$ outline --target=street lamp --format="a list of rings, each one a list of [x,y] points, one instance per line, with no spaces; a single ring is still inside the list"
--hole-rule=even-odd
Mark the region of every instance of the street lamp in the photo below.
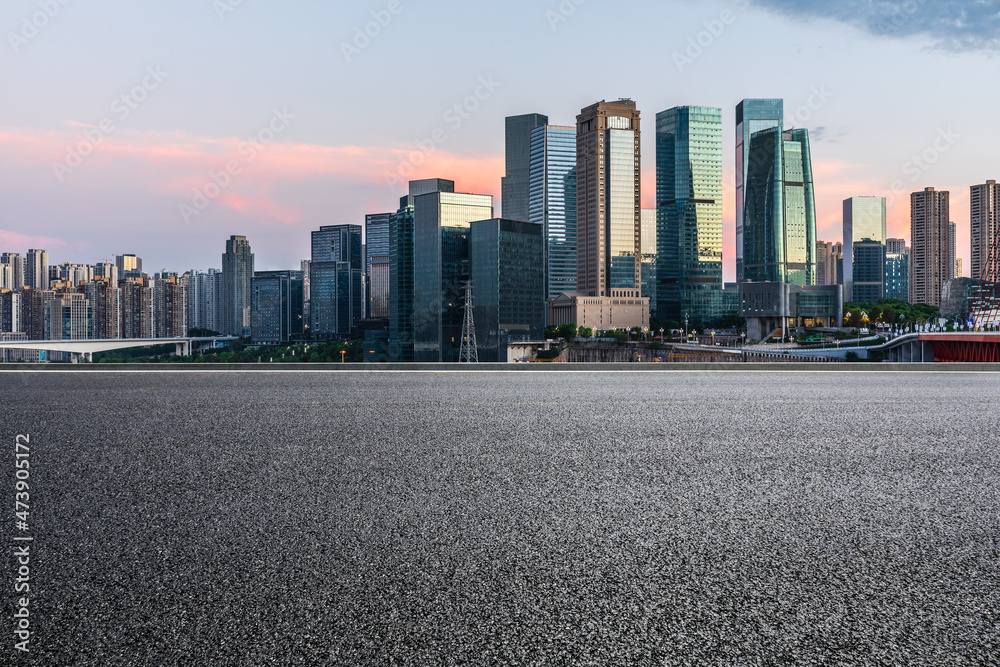
[[[661,343],[663,343],[664,339],[664,328],[661,327],[660,331],[661,335]]]
[[[341,350],[340,352],[342,359],[342,363],[346,362],[345,361],[346,350]]]

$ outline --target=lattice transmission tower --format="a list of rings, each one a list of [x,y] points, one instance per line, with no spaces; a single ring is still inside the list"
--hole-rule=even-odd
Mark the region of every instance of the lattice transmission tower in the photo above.
[[[464,318],[461,339],[461,345],[459,363],[478,363],[478,349],[476,337],[473,310],[473,293],[471,280],[464,283],[465,291]]]
[[[1000,244],[1000,227],[999,225],[991,246],[988,259],[983,266],[979,280],[978,289],[969,301],[969,312],[966,319],[978,330],[995,328],[1000,322]]]

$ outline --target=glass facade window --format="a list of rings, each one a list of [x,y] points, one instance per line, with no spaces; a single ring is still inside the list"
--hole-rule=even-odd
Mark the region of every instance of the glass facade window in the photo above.
[[[506,174],[502,179],[501,188],[502,192],[501,211],[505,218],[514,220],[525,221],[529,220],[530,179],[531,163],[533,156],[532,144],[535,129],[548,125],[548,117],[540,114],[527,114],[505,118],[505,160]]]
[[[722,284],[722,128],[721,109],[704,107],[678,107],[657,114],[657,287],[656,310],[658,319],[683,321],[685,314],[699,326],[713,325],[723,317]]]
[[[854,264],[853,268],[854,274],[852,302],[873,302],[885,297],[885,278],[886,258],[885,245],[877,240],[871,239],[864,239],[853,243]]]
[[[256,344],[283,344],[302,337],[304,330],[303,304],[304,296],[304,274],[300,271],[270,271],[254,273],[252,293],[252,341]]]
[[[774,128],[780,132],[783,126],[783,99],[746,99],[739,103],[736,110],[736,202],[737,206],[736,221],[736,259],[737,281],[741,283],[744,279],[745,231],[745,208],[746,188],[749,171],[751,137],[758,132]]]
[[[389,308],[390,220],[392,213],[366,215],[365,236],[366,313],[369,318],[389,318]]]
[[[576,169],[576,131],[574,127],[542,126],[531,131],[531,152],[529,176],[529,221],[543,226],[546,243],[544,263],[547,298],[552,298],[561,293],[577,291],[577,196]]]
[[[909,256],[905,253],[887,253],[885,271],[885,298],[894,299],[904,301],[909,301]]]
[[[312,257],[310,263],[310,317],[312,321],[312,334],[318,338],[347,338],[355,335],[358,323],[364,316],[362,229],[360,225],[324,226],[312,233]]]
[[[855,279],[853,244],[866,239],[886,244],[886,198],[867,196],[865,197],[853,197],[843,201],[843,224],[844,252],[843,258],[845,294],[847,300],[858,300],[856,297],[852,298],[853,286]]]

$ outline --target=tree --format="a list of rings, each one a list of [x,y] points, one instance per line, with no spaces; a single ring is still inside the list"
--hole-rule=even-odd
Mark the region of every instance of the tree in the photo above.
[[[568,323],[558,327],[557,330],[559,336],[563,338],[568,342],[569,342],[575,339],[577,335],[577,327],[575,323]]]

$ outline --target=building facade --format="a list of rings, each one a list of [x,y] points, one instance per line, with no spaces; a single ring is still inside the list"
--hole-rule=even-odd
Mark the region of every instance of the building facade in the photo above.
[[[254,271],[254,257],[248,240],[243,236],[234,235],[226,243],[226,252],[222,257],[223,301],[222,334],[249,338],[251,325],[250,307],[252,279]]]
[[[365,230],[367,318],[385,319],[389,318],[390,270],[390,220],[393,214],[386,213],[366,215]]]
[[[878,240],[866,238],[853,243],[853,267],[852,302],[875,302],[885,297],[886,275],[886,249],[884,244]]]
[[[818,241],[816,253],[817,257],[817,279],[816,284],[820,286],[842,284],[841,274],[843,263],[843,244],[839,242],[830,242]]]
[[[777,129],[779,133],[783,127],[783,99],[745,99],[736,106],[736,265],[737,282],[744,282],[745,246],[745,218],[747,183],[750,167],[752,136],[758,132],[770,129]],[[765,167],[776,165],[772,159]],[[779,168],[775,173],[781,173]]]
[[[657,291],[655,312],[660,320],[683,321],[686,316],[699,327],[717,324],[724,315],[722,298],[722,109],[705,107],[675,107],[656,115],[657,217]]]
[[[942,284],[951,277],[953,266],[950,257],[950,235],[949,231],[950,217],[950,192],[938,191],[931,187],[911,195],[910,303],[940,306]]]
[[[276,345],[285,344],[300,339],[304,333],[304,274],[300,271],[277,271],[255,272],[252,290],[252,332],[251,339],[254,344]]]
[[[889,299],[895,299],[903,301],[909,301],[909,250],[906,246],[905,239],[899,239],[889,238],[886,243],[885,288],[885,297]]]
[[[530,161],[528,181],[528,221],[542,225],[546,242],[544,263],[547,299],[563,292],[575,292],[577,285],[577,221],[576,128],[564,126],[542,125],[531,130],[530,147]],[[508,204],[504,201],[504,216]]]
[[[317,231],[312,232],[312,256],[310,264],[310,315],[313,336],[320,339],[349,338],[356,334],[357,325],[364,317],[364,292],[363,285],[364,263],[362,244],[362,227],[358,225],[336,225],[322,227]]]
[[[747,321],[747,341],[762,341],[773,335],[788,339],[793,328],[838,328],[843,320],[843,289],[841,285],[821,286],[803,286],[777,282],[762,283],[744,282],[739,285],[741,314]]]
[[[985,184],[972,186],[970,190],[971,263],[970,268],[970,277],[977,280],[985,279],[984,271],[995,246],[1000,225],[1000,185],[994,180],[988,180]]]
[[[544,228],[540,224],[502,219],[473,221],[470,226],[470,272],[473,290],[474,317],[478,347],[478,357],[481,362],[507,362],[507,344],[519,341],[541,340],[544,334],[545,314]]]
[[[24,270],[24,275],[25,285],[31,289],[42,290],[48,289],[49,285],[49,276],[48,255],[45,250],[37,249],[28,249]]]
[[[843,278],[845,301],[863,301],[852,293],[855,280],[854,259],[854,244],[865,240],[884,244],[886,240],[886,199],[882,197],[864,196],[848,198],[843,201]],[[864,291],[870,294],[873,283],[869,280],[869,285]]]
[[[0,255],[0,265],[7,268],[9,272],[9,278],[5,278],[10,281],[5,287],[13,291],[20,292],[25,288],[25,273],[24,258],[18,253],[13,253],[7,252]]]
[[[532,154],[531,150],[533,131],[548,124],[548,116],[534,113],[505,118],[505,169],[506,173],[501,182],[501,211],[505,218],[513,220],[529,221],[529,185]]]

